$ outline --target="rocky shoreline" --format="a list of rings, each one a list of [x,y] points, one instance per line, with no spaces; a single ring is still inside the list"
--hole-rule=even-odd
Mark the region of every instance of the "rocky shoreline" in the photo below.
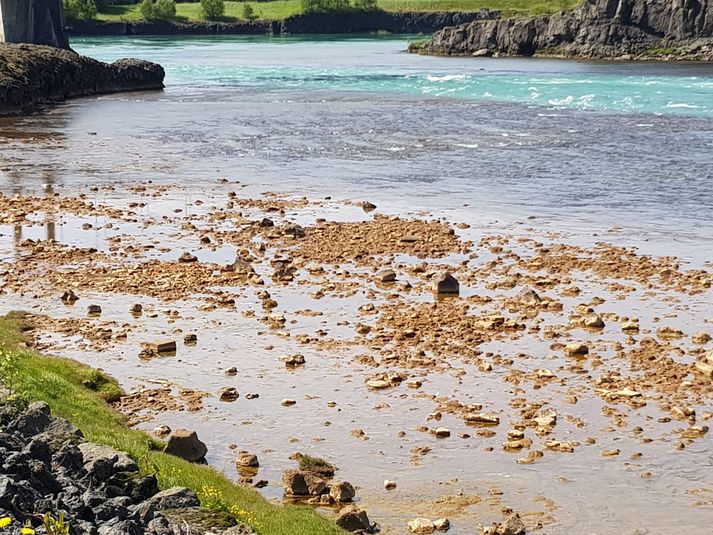
[[[73,23],[69,30],[70,35],[79,36],[166,35],[258,35],[319,34],[338,34],[379,32],[402,33],[431,33],[446,27],[470,23],[477,20],[496,20],[500,18],[500,12],[483,9],[476,12],[389,12],[381,11],[348,13],[348,15],[323,13],[291,16],[283,20],[266,21],[210,22],[203,21],[183,22],[158,21],[154,22],[114,22],[80,21]]]
[[[540,56],[570,58],[575,57],[591,59],[713,61],[713,8],[708,0],[703,0],[690,6],[662,0],[585,0],[581,6],[573,11],[527,19],[515,18],[472,22],[439,30],[428,42],[412,48],[412,52],[434,55],[504,56]]]
[[[71,98],[109,93],[163,89],[164,71],[161,66],[150,62],[132,59],[125,59],[109,64],[103,63],[77,54],[72,51],[43,46],[19,44],[0,44],[0,116],[22,114],[48,103],[60,101]]]
[[[247,535],[255,532],[247,525],[238,525],[230,515],[202,508],[197,496],[191,489],[175,487],[160,492],[155,475],[142,473],[137,463],[126,454],[105,446],[85,441],[81,431],[67,420],[51,416],[49,406],[42,401],[21,409],[10,403],[0,405],[0,456],[3,460],[0,466],[0,519],[10,519],[9,528],[19,532],[21,526],[27,524],[37,529],[35,533],[44,533],[42,516],[48,514],[55,518],[63,514],[73,535],[121,535],[132,534],[165,535],[182,534]]]

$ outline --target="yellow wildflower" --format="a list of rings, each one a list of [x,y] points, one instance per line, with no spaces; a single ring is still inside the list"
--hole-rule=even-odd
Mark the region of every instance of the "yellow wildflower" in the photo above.
[[[8,517],[4,517],[0,519],[0,528],[4,528],[8,526],[12,523],[12,518]]]

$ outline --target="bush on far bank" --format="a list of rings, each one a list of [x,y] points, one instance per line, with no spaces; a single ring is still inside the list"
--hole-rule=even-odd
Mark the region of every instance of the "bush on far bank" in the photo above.
[[[175,18],[176,14],[176,5],[175,0],[143,0],[139,7],[141,13],[144,18],[149,21],[164,20]]]
[[[66,18],[69,21],[86,20],[91,20],[95,18],[97,14],[97,6],[94,0],[63,0],[64,13]]]
[[[304,14],[321,13],[333,13],[353,11],[373,11],[377,9],[377,0],[354,0],[353,4],[348,0],[302,0],[302,6]]]
[[[225,9],[225,5],[223,0],[200,0],[201,10],[202,15],[205,19],[210,20],[217,20],[223,17]]]

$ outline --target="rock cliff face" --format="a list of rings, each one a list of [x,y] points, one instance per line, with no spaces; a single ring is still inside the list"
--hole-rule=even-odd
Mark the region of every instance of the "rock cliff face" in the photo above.
[[[371,32],[382,31],[396,33],[431,33],[444,27],[468,23],[477,20],[492,20],[500,18],[500,12],[483,10],[474,13],[441,12],[424,13],[416,12],[357,12],[346,14],[325,14],[296,15],[277,21],[211,22],[198,21],[185,23],[164,21],[156,22],[111,22],[79,21],[72,24],[69,31],[73,35],[227,35],[231,34],[240,35],[269,34],[277,35],[288,34],[329,34]]]
[[[38,44],[68,49],[69,45],[67,37],[64,31],[62,4],[61,0],[0,0],[0,42]]]
[[[121,60],[109,65],[77,54],[68,50],[62,50],[45,46],[0,44],[0,116],[26,112],[41,104],[76,97],[107,93],[126,91],[155,90],[163,88],[164,70],[160,65],[138,60]]]
[[[424,53],[456,55],[488,55],[494,53],[510,55],[532,55],[536,54],[590,57],[619,57],[623,55],[640,55],[650,57],[651,53],[678,58],[707,60],[713,58],[713,0],[584,0],[583,4],[574,11],[528,19],[507,19],[492,21],[478,21],[468,24],[446,28],[434,34],[433,38],[420,50]]]

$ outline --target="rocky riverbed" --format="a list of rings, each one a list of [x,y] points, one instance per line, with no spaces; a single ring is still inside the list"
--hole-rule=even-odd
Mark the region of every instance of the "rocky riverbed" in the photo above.
[[[126,59],[110,64],[103,63],[90,58],[81,56],[71,51],[45,46],[18,44],[0,44],[0,116],[21,114],[33,110],[42,105],[71,98],[108,93],[153,90],[163,89],[164,71],[162,67],[156,64],[140,60]]]
[[[72,535],[124,535],[131,534],[162,535],[206,535],[246,535],[254,532],[249,527],[235,524],[233,517],[201,508],[196,494],[189,489],[176,487],[159,492],[155,476],[140,473],[138,465],[126,454],[104,446],[85,441],[80,430],[64,419],[53,417],[47,404],[39,402],[22,409],[11,402],[0,406],[0,518],[10,518],[11,522],[2,532],[19,533],[23,525],[33,526],[38,534],[46,532],[42,526],[42,515],[49,514],[56,518],[62,513],[70,526]]]
[[[690,5],[662,0],[618,0],[614,2],[602,0],[585,0],[580,7],[572,11],[526,19],[516,17],[499,20],[479,21],[446,28],[436,32],[430,40],[413,48],[418,52],[428,54],[488,56],[496,55],[600,58],[695,61],[713,61],[713,18],[710,14],[713,9],[707,0]]]
[[[247,195],[238,181],[223,179],[190,189],[139,182],[128,188],[98,187],[77,196],[54,193],[0,196],[0,241],[8,252],[0,265],[0,312],[20,308],[34,313],[30,342],[38,350],[71,356],[113,374],[131,392],[116,405],[138,427],[163,436],[178,428],[195,429],[208,446],[206,461],[275,500],[301,498],[335,517],[343,505],[333,494],[350,493],[385,533],[426,532],[437,525],[458,534],[520,532],[567,533],[576,525],[626,533],[642,528],[673,534],[679,525],[702,529],[713,505],[713,481],[705,465],[713,413],[713,354],[710,298],[713,278],[710,264],[691,266],[673,256],[651,257],[623,244],[620,228],[605,229],[588,244],[572,240],[566,233],[538,228],[536,215],[511,228],[485,229],[423,213],[391,215],[367,201],[314,199],[273,194]],[[297,453],[326,459],[337,472],[332,479],[294,471]],[[656,505],[666,499],[666,512]]]

